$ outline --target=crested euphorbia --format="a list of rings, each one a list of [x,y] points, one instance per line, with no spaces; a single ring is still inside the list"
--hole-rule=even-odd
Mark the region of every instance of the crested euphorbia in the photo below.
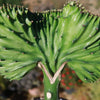
[[[66,64],[73,70],[74,70],[80,79],[85,82],[92,82],[94,81],[100,77],[100,40],[100,17],[96,16],[93,15],[87,12],[83,9],[81,9],[81,5],[74,2],[69,2],[63,9],[59,10],[56,10],[46,11],[39,13],[31,13],[28,9],[18,6],[16,6],[6,5],[0,8],[0,60],[1,58],[0,65],[0,74],[7,78],[11,80],[21,79],[24,75],[35,67],[37,66],[42,69],[44,77],[44,88],[45,100],[58,100],[58,88],[60,80],[60,76],[62,71]],[[72,85],[72,83],[69,84]]]

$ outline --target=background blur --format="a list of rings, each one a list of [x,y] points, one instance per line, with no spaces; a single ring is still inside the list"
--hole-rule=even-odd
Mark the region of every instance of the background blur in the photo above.
[[[3,3],[15,4],[19,5],[23,5],[29,8],[32,12],[36,11],[40,11],[47,10],[55,8],[57,9],[62,8],[64,4],[70,1],[78,1],[84,5],[86,9],[90,10],[92,12],[90,13],[99,14],[100,12],[100,0],[0,0],[0,5],[5,4]]]
[[[37,100],[33,98],[40,97],[44,96],[43,95],[43,84],[42,79],[43,81],[43,75],[41,71],[42,70],[36,69],[34,70],[33,70],[29,73],[22,79],[19,81],[14,80],[16,81],[9,82],[9,80],[7,80],[0,76],[0,100],[33,100],[31,99],[35,100]],[[85,84],[76,76],[75,72],[70,69],[64,69],[63,73],[62,74],[62,78],[60,86],[60,97],[63,97],[69,100],[100,100],[100,80],[96,81],[98,82]],[[0,0],[0,5],[8,3],[9,4],[16,5],[14,4],[21,5],[22,5],[28,8],[31,12],[40,11],[48,10],[53,9],[61,9],[65,3],[66,3],[69,1],[74,1],[72,0]],[[93,14],[98,15],[100,15],[100,0],[78,0],[87,10]],[[64,75],[67,74],[66,76]],[[74,85],[72,84],[75,83]]]

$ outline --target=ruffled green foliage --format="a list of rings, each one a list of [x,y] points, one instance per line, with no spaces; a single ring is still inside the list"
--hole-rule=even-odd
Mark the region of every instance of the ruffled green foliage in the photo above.
[[[59,56],[59,64],[65,61],[68,61],[68,65],[72,68],[81,79],[86,82],[90,82],[95,80],[100,77],[100,40],[100,17],[92,15],[85,11],[83,13],[82,10],[73,2],[71,2],[71,3],[64,7],[63,12],[63,16],[59,22],[58,29],[60,29],[60,32],[57,32],[63,35],[62,40],[60,43],[62,43],[60,52],[61,52]],[[62,26],[60,25],[61,23],[62,25]]]
[[[34,21],[35,17],[33,18],[31,12],[30,12],[26,9],[22,7],[18,7],[14,6],[13,7],[10,5],[6,5],[8,6],[3,6],[0,11],[0,60],[0,73],[6,77],[4,78],[8,78],[12,80],[17,79],[19,79],[30,70],[34,68],[36,65],[37,61],[40,61],[42,59],[42,55],[39,49],[36,44],[34,34],[34,26],[32,29],[32,25],[31,16],[33,19]]]
[[[79,4],[78,6],[75,2],[71,2],[66,5],[63,9],[64,10],[52,11],[48,11],[40,13],[32,13],[30,12],[26,9],[21,7],[3,6],[0,11],[0,58],[1,60],[0,65],[1,65],[0,69],[0,73],[6,77],[12,80],[21,78],[23,75],[33,68],[35,67],[31,64],[35,64],[39,61],[41,61],[52,76],[58,70],[62,63],[67,62],[69,67],[72,68],[81,79],[86,82],[90,82],[95,80],[100,77],[100,66],[99,68],[100,60],[100,55],[99,57],[100,51],[99,52],[100,45],[99,41],[100,37],[99,38],[100,31],[100,17],[92,15],[87,12],[82,12],[85,11],[81,9]]]

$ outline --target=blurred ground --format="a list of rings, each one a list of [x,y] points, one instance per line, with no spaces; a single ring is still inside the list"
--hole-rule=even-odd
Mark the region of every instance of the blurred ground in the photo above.
[[[43,89],[42,78],[43,78],[40,70],[36,69],[34,70],[36,71],[31,71],[28,75],[21,80],[20,81],[16,81],[10,82],[8,80],[4,80],[1,76],[0,79],[0,100],[29,100],[34,97],[41,96],[43,96]],[[66,89],[62,87],[60,89],[60,96],[65,98],[69,100],[100,100],[100,81],[98,80],[97,82],[88,84],[83,84],[80,86],[75,87],[75,89]],[[20,5],[24,5],[24,6],[29,8],[31,12],[40,11],[48,10],[53,9],[61,9],[63,7],[64,3],[68,3],[66,2],[71,1],[73,0],[0,0],[0,5],[2,5],[4,3],[16,4]],[[93,14],[100,15],[100,0],[79,0],[87,10],[91,12]],[[38,75],[37,73],[38,70]]]
[[[88,10],[92,13],[96,14],[100,14],[100,0],[0,0],[0,5],[2,5],[4,3],[8,3],[12,4],[23,5],[29,8],[32,12],[36,11],[40,11],[47,10],[55,8],[57,9],[62,8],[64,4],[70,1],[78,1]]]
[[[24,0],[23,3],[23,5],[26,5],[32,12],[36,11],[40,11],[47,10],[54,8],[58,9],[62,8],[64,4],[70,1],[78,1],[82,4],[83,4],[84,7],[89,11],[94,14],[99,15],[100,15],[100,0]]]

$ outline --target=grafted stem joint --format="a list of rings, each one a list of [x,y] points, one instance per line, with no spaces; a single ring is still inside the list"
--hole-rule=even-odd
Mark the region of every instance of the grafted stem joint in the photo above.
[[[38,66],[39,68],[43,69],[49,79],[51,84],[54,84],[57,78],[64,67],[67,62],[64,62],[57,71],[52,78],[51,74],[47,71],[47,70],[44,65],[40,62],[39,61]]]

